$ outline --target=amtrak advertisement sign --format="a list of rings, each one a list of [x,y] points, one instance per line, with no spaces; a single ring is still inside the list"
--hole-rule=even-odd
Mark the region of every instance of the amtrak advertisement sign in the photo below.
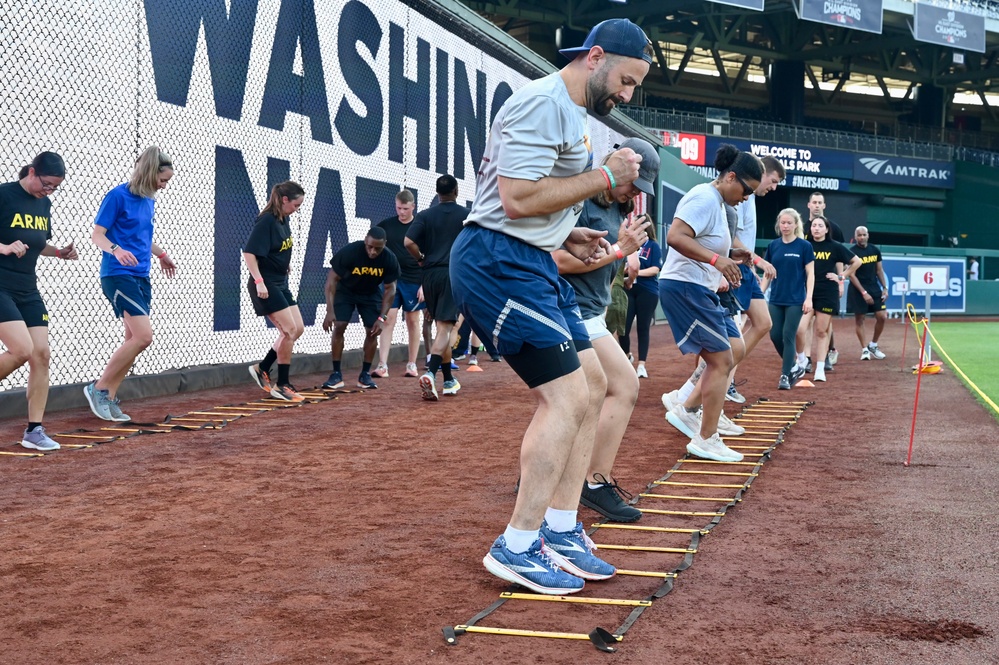
[[[859,154],[855,158],[853,179],[857,181],[922,187],[954,189],[954,166],[952,162],[945,162],[892,156]]]
[[[920,256],[892,256],[884,255],[882,264],[889,287],[889,294],[886,302],[888,311],[899,312],[904,311],[907,304],[911,304],[921,312],[925,307],[927,291],[913,290],[914,286],[909,283],[910,266],[948,267],[949,271],[948,289],[944,291],[931,291],[931,313],[963,313],[965,309],[965,265],[963,259],[928,258]]]

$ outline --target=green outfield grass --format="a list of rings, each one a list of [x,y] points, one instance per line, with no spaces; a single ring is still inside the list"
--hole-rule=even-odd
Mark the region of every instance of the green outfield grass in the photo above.
[[[991,322],[959,322],[937,323],[931,322],[930,329],[933,335],[946,354],[993,403],[999,404],[999,334],[999,323]],[[934,359],[942,360],[946,362],[947,358],[937,349],[932,349]],[[970,385],[971,393],[981,402],[985,402]],[[961,378],[960,374],[955,371],[956,375]],[[993,413],[999,419],[999,414]]]

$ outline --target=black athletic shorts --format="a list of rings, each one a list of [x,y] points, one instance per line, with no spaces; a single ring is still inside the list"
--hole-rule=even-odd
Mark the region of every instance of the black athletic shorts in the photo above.
[[[278,312],[298,304],[289,288],[287,279],[273,281],[264,279],[264,283],[268,291],[268,297],[262,300],[257,294],[257,288],[253,281],[251,276],[246,284],[255,312],[259,316],[264,316]]]
[[[0,289],[0,323],[11,321],[24,321],[26,327],[47,327],[49,322],[48,312],[40,293],[36,290],[24,292],[12,292]]]
[[[840,298],[838,292],[838,288],[834,287],[831,291],[819,291],[813,292],[812,303],[813,309],[815,313],[822,313],[834,316],[838,316],[840,309]]]
[[[423,273],[423,296],[431,316],[435,321],[450,322],[456,322],[458,317],[458,310],[451,290],[450,271],[448,266],[425,269]]]
[[[882,292],[879,287],[871,288],[867,288],[868,294],[873,298],[874,302],[869,306],[860,293],[851,283],[847,296],[847,311],[855,315],[860,314],[876,313],[887,309],[887,304],[881,300]]]
[[[349,322],[355,310],[358,312],[365,329],[371,328],[381,313],[382,294],[378,292],[367,295],[357,295],[348,290],[341,282],[334,295],[333,310],[335,322]]]

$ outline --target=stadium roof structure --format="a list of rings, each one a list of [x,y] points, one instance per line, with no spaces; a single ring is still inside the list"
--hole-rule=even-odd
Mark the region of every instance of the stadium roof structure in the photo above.
[[[792,0],[766,0],[763,12],[725,4],[695,0],[500,0],[492,2],[459,1],[553,62],[557,62],[557,48],[580,44],[589,28],[607,18],[626,17],[641,25],[654,42],[656,61],[643,86],[647,94],[702,101],[716,100],[732,107],[764,108],[770,101],[767,85],[772,65],[783,61],[804,63],[806,98],[811,113],[826,111],[827,117],[847,117],[860,111],[894,117],[912,109],[920,88],[936,87],[952,105],[975,105],[996,124],[999,118],[999,4],[990,0],[951,2],[936,0],[924,4],[985,17],[985,49],[983,53],[915,40],[911,27],[916,4],[902,0],[885,0],[881,34],[799,19]]]

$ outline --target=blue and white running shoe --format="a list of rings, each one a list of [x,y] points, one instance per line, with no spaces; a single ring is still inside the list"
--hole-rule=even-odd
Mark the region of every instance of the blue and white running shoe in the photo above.
[[[496,540],[483,560],[484,567],[494,575],[506,581],[518,584],[534,592],[550,595],[565,595],[581,591],[584,586],[584,580],[562,571],[546,552],[541,539],[536,540],[525,553],[514,553],[507,549],[505,539],[501,534]]]
[[[616,575],[616,569],[593,554],[597,547],[585,533],[581,522],[577,522],[575,528],[568,532],[557,532],[550,529],[547,522],[543,522],[540,532],[544,552],[563,570],[577,577],[587,580],[606,580]]]

